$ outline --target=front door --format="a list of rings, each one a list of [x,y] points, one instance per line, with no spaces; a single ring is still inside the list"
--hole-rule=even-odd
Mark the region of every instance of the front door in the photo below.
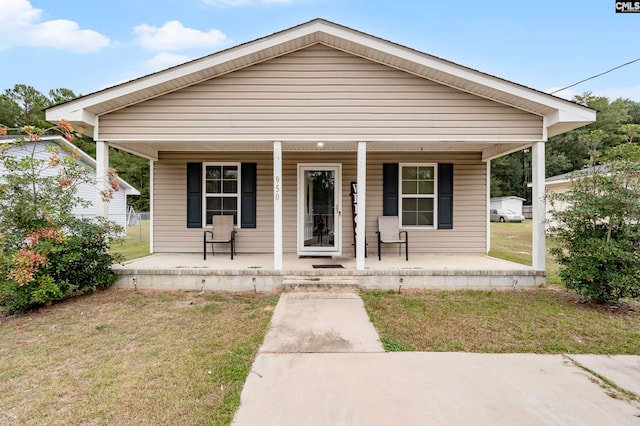
[[[298,164],[298,255],[325,255],[329,256],[341,254],[341,195],[340,190],[341,186],[340,165],[312,164]]]

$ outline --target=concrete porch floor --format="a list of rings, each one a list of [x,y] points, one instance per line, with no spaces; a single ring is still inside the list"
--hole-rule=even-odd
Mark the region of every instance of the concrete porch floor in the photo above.
[[[200,253],[158,253],[113,267],[117,277],[116,285],[120,287],[130,287],[169,289],[251,291],[269,291],[281,288],[284,280],[293,277],[305,277],[309,280],[321,281],[326,280],[355,279],[362,288],[397,289],[400,284],[405,288],[497,288],[534,287],[544,284],[546,275],[527,266],[481,255],[431,255],[421,254],[411,255],[409,262],[400,256],[387,254],[379,261],[376,256],[367,258],[364,270],[357,270],[354,257],[326,257],[300,258],[294,254],[284,254],[282,270],[273,270],[273,254],[238,254],[232,261],[227,253],[219,253],[214,256],[208,255],[206,262]],[[314,269],[312,265],[327,265],[338,264],[344,267],[337,269]]]

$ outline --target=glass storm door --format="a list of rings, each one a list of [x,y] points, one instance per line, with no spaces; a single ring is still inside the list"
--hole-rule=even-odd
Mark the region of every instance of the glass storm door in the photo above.
[[[340,169],[340,165],[298,165],[298,255],[339,255],[341,251],[341,224]]]

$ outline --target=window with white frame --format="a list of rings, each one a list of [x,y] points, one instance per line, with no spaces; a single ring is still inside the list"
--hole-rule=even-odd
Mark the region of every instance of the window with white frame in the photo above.
[[[400,164],[400,220],[402,227],[434,227],[436,222],[436,213],[437,187],[436,164]]]
[[[234,225],[238,226],[238,214],[240,207],[240,164],[236,163],[203,163],[204,171],[204,216],[206,219],[206,225],[211,225],[213,215],[234,215]]]

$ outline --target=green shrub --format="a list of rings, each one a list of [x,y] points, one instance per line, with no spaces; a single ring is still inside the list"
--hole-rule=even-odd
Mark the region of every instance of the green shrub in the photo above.
[[[587,299],[601,303],[616,303],[623,298],[636,298],[640,296],[640,204],[640,145],[625,144],[611,149],[605,163],[573,175],[570,191],[551,196],[552,206],[559,202],[561,207],[552,211],[553,225],[550,230],[558,237],[559,246],[551,250],[560,265],[559,274],[565,287],[578,293]]]
[[[7,314],[15,314],[54,301],[62,300],[75,295],[88,293],[94,290],[109,287],[115,280],[115,276],[109,267],[120,259],[119,255],[109,251],[109,245],[119,231],[119,227],[111,222],[101,220],[75,219],[65,233],[60,233],[59,238],[54,239],[42,237],[34,242],[25,244],[20,250],[10,251],[3,259],[0,268],[2,275],[0,281],[0,310]],[[30,261],[34,258],[44,260],[35,264]],[[26,260],[20,259],[26,256]]]
[[[5,144],[0,146],[0,159],[5,169],[0,180],[0,313],[10,314],[22,312],[44,304],[109,286],[116,280],[110,266],[120,258],[109,252],[110,244],[122,230],[117,224],[101,219],[78,219],[73,214],[73,209],[86,203],[77,194],[78,185],[85,183],[94,184],[92,170],[78,161],[77,151],[63,154],[57,145],[48,147],[48,158],[40,159],[35,144],[44,130],[26,127],[21,129],[29,135],[29,139],[23,138],[11,145]],[[117,186],[114,172],[110,169],[108,179],[113,188],[100,192],[105,199],[110,199]],[[56,126],[71,140],[72,127],[68,122],[62,121]],[[6,133],[7,129],[0,126],[0,133]]]
[[[561,248],[551,249],[561,266],[559,274],[565,287],[570,290],[574,291],[586,298],[601,303],[615,303],[626,297],[640,297],[640,286],[638,281],[640,276],[640,261],[637,249],[640,243],[640,239],[638,235],[621,239],[606,240],[606,230],[601,229],[599,233],[594,231],[591,235],[582,234],[579,238],[565,242]]]

